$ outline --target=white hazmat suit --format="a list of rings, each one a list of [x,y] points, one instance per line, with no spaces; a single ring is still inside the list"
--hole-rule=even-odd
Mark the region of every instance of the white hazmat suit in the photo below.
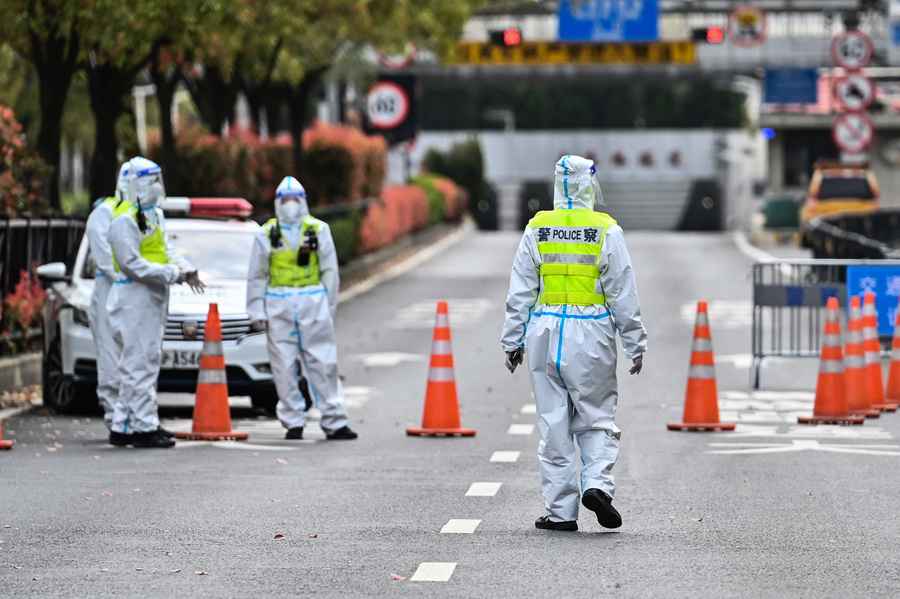
[[[196,269],[174,251],[165,234],[165,220],[159,203],[165,196],[159,167],[151,161],[138,157],[130,161],[131,177],[129,197],[145,222],[145,230],[141,231],[139,214],[131,213],[117,217],[110,226],[109,239],[113,254],[119,266],[108,300],[107,306],[119,355],[118,365],[119,391],[114,410],[112,430],[123,434],[155,432],[159,429],[156,389],[160,366],[161,350],[168,307],[169,285],[180,282],[190,273],[195,273]],[[157,240],[156,251],[165,254],[166,264],[148,260],[151,252],[146,245],[148,239]]]
[[[104,411],[104,417],[107,428],[111,427],[115,401],[118,394],[118,382],[117,371],[118,355],[115,349],[111,324],[106,306],[108,297],[115,275],[111,248],[108,239],[109,228],[117,208],[121,202],[126,202],[129,169],[128,162],[122,164],[118,176],[115,197],[100,200],[87,219],[86,228],[90,252],[95,264],[95,275],[88,315],[97,358],[97,394],[100,404]]]
[[[546,512],[551,522],[576,521],[581,495],[589,489],[598,489],[612,498],[615,490],[612,472],[618,453],[620,431],[614,420],[618,397],[616,373],[616,332],[621,336],[626,356],[634,361],[646,351],[647,335],[642,323],[635,278],[621,228],[611,220],[608,228],[557,227],[536,226],[542,213],[556,219],[570,217],[558,211],[570,212],[574,222],[597,216],[576,214],[603,204],[592,161],[576,156],[565,156],[557,163],[554,191],[554,212],[539,213],[525,231],[513,261],[501,345],[506,352],[524,349],[536,400],[540,438],[538,453]],[[588,291],[605,295],[605,304],[538,303],[546,283],[540,271],[544,262],[538,243],[547,243],[565,250],[571,242],[589,248],[602,241],[598,262],[595,256],[544,253],[548,263],[595,264],[596,288]],[[581,455],[580,493],[576,460],[576,443]]]
[[[305,423],[305,401],[298,385],[298,361],[308,382],[313,401],[321,413],[321,427],[328,435],[348,426],[341,383],[338,377],[337,354],[334,327],[339,288],[338,260],[329,225],[309,216],[305,190],[294,177],[285,177],[276,190],[275,208],[277,221],[269,221],[257,235],[251,254],[248,276],[247,309],[252,322],[267,322],[268,350],[272,372],[278,396],[277,415],[286,430],[301,429]],[[295,254],[303,244],[308,244],[310,235],[315,237],[318,265],[317,282],[306,285],[285,285],[273,280],[271,269],[273,254],[290,249]],[[272,238],[273,232],[278,242],[273,253]]]

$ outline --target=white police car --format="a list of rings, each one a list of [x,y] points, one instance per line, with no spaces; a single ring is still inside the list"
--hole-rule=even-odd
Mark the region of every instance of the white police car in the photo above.
[[[250,396],[254,406],[272,412],[277,401],[269,363],[265,333],[252,333],[246,307],[246,281],[250,251],[259,225],[247,219],[252,206],[243,199],[169,198],[162,205],[167,216],[166,230],[176,249],[196,267],[207,288],[204,295],[194,295],[185,284],[170,287],[169,313],[163,340],[161,369],[158,381],[159,392],[195,392],[199,359],[209,302],[217,302],[221,320],[229,396]],[[63,262],[42,265],[36,272],[48,287],[48,298],[43,313],[43,404],[57,412],[74,413],[97,410],[95,348],[89,327],[88,312],[95,267],[84,235],[70,273]]]

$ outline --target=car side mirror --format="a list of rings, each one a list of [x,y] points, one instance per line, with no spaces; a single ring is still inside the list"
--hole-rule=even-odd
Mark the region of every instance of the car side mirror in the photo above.
[[[43,264],[36,269],[37,276],[43,281],[48,283],[61,282],[71,283],[71,277],[67,275],[67,270],[66,265],[62,262],[52,262],[54,263]]]

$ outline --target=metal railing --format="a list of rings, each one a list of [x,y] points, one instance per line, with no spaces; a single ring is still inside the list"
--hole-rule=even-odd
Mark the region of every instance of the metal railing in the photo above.
[[[803,245],[812,250],[815,258],[834,259],[900,259],[900,216],[900,210],[893,208],[881,208],[870,212],[854,213],[838,213],[814,219],[807,224],[803,233]]]
[[[29,270],[34,266],[49,262],[62,261],[72,268],[85,225],[84,219],[60,218],[24,218],[6,219],[0,218],[0,293],[4,296],[15,288],[22,270]]]
[[[753,287],[751,384],[753,389],[759,389],[762,363],[766,358],[814,358],[819,356],[824,315],[822,311],[829,297],[837,297],[844,311],[847,303],[847,268],[853,266],[900,267],[900,260],[794,260],[757,263],[753,265],[752,275]]]

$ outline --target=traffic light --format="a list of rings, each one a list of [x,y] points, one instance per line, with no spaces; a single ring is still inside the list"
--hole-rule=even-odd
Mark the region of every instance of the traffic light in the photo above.
[[[521,29],[514,27],[509,27],[501,30],[491,30],[489,33],[490,44],[507,47],[513,47],[521,45],[523,40]]]
[[[692,41],[702,43],[717,45],[724,43],[725,39],[725,32],[724,28],[717,26],[709,26],[711,27],[696,28],[692,30]]]

